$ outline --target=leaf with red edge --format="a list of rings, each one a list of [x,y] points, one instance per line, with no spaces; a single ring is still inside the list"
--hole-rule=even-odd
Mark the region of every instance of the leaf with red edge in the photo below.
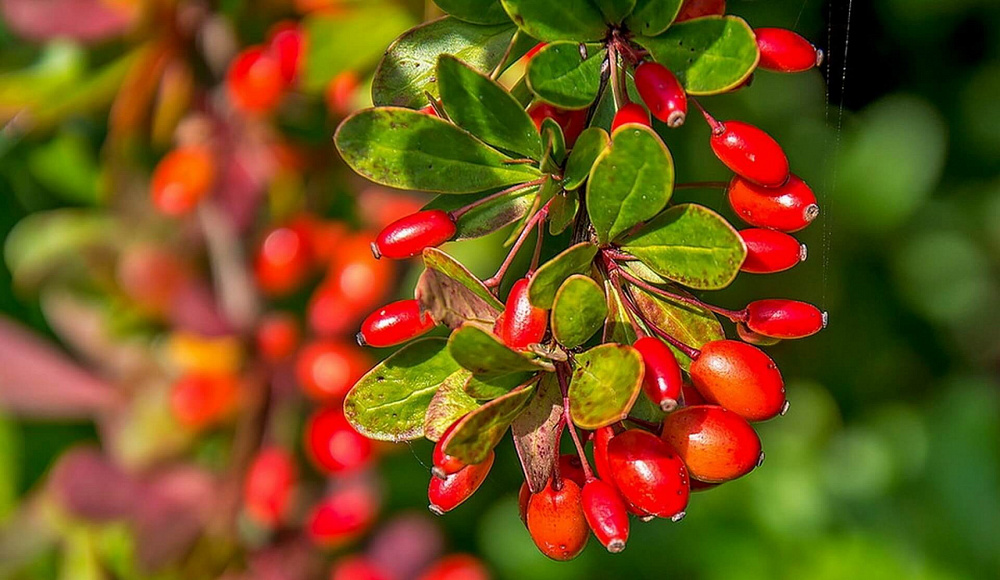
[[[540,492],[546,485],[551,475],[559,446],[558,442],[559,424],[563,413],[562,398],[556,375],[552,373],[546,373],[540,381],[536,395],[524,410],[513,422],[511,426],[514,442],[529,489],[534,493]]]

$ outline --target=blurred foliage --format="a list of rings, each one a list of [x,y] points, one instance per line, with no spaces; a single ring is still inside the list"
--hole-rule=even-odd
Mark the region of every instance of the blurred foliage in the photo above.
[[[827,86],[819,72],[789,77],[759,72],[751,89],[712,99],[713,112],[721,118],[738,117],[767,129],[783,144],[799,174],[817,190],[824,211],[817,225],[803,233],[811,254],[805,265],[783,274],[741,280],[721,294],[723,302],[738,306],[749,296],[792,294],[828,309],[832,321],[826,331],[806,342],[782,344],[770,350],[789,380],[790,412],[781,420],[761,427],[768,461],[750,476],[693,499],[686,519],[678,524],[637,525],[625,554],[606,554],[595,541],[579,559],[564,565],[548,561],[533,547],[517,516],[516,491],[521,477],[510,445],[501,446],[494,471],[480,493],[443,521],[454,548],[481,554],[501,578],[550,580],[592,578],[888,578],[996,578],[1000,573],[1000,204],[1000,7],[994,0],[881,0],[854,2],[847,45],[847,2],[730,0],[728,10],[757,25],[792,27],[828,49]],[[5,237],[20,217],[49,208],[100,204],[102,193],[101,145],[106,128],[94,117],[64,114],[66,100],[99,101],[129,53],[111,46],[89,55],[71,42],[30,47],[0,29],[0,65],[12,71],[34,60],[34,67],[0,74],[0,110],[26,97],[18,92],[30,84],[47,96],[37,121],[50,129],[24,135],[0,131],[0,236]],[[35,483],[59,452],[76,441],[95,439],[92,429],[83,425],[37,423],[0,418],[0,522]],[[392,455],[383,463],[389,509],[423,508],[430,445],[414,444],[411,451]],[[724,170],[703,146],[707,128],[693,121],[678,131],[662,132],[675,155],[681,181],[725,178]],[[128,554],[130,537],[113,528],[97,535],[80,532],[70,538],[73,578],[99,577],[94,552]],[[0,265],[0,311],[48,333],[34,300],[13,290],[10,272]],[[485,239],[457,244],[447,250],[483,276],[495,267],[504,232]],[[251,36],[261,37],[246,2],[221,2]],[[298,118],[292,125],[315,139],[329,139],[329,129]],[[723,209],[717,191],[677,193]],[[48,578],[57,564],[41,562],[33,573]],[[100,76],[83,74],[99,65]]]

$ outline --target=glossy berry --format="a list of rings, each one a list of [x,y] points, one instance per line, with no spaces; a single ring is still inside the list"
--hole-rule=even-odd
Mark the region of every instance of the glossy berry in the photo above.
[[[719,483],[738,478],[750,472],[758,464],[761,454],[761,442],[755,430],[746,420],[735,413],[715,405],[699,405],[680,409],[665,418],[662,437],[682,458],[691,477],[706,482]]]
[[[530,489],[527,482],[523,482],[519,490],[518,497],[519,516],[523,524],[527,527],[527,510],[531,495]]]
[[[337,74],[328,84],[324,92],[324,100],[329,111],[336,115],[347,115],[353,108],[355,99],[358,93],[360,84],[360,80],[355,72],[349,70]]]
[[[330,339],[318,339],[304,346],[296,358],[295,367],[296,378],[303,392],[314,400],[322,402],[336,401],[346,395],[349,390],[372,366],[372,361],[364,351],[352,344],[345,341]]]
[[[545,118],[552,118],[562,129],[567,147],[572,147],[580,133],[586,128],[587,109],[575,110],[567,110],[561,109],[547,103],[537,103],[530,106],[527,111],[537,128],[541,131],[541,125]]]
[[[627,508],[618,491],[611,485],[600,479],[592,479],[582,488],[582,505],[587,522],[595,536],[608,551],[614,553],[621,552],[625,547],[629,535],[630,525]]]
[[[394,259],[408,258],[420,254],[425,248],[438,246],[452,238],[456,230],[456,225],[449,213],[441,210],[425,210],[402,218],[392,223],[380,232],[372,246],[372,251],[376,258],[383,256]]]
[[[376,347],[385,347],[397,345],[410,340],[427,332],[434,328],[435,324],[429,314],[420,312],[419,303],[414,299],[406,299],[391,303],[374,312],[364,319],[357,337],[359,344]]]
[[[672,411],[677,405],[680,398],[683,381],[680,366],[674,354],[664,342],[651,336],[647,336],[637,340],[632,346],[641,354],[645,369],[643,381],[643,390],[652,402],[666,412]]]
[[[760,54],[759,68],[771,71],[788,73],[803,72],[821,64],[823,59],[823,53],[801,36],[790,30],[778,28],[759,28],[754,31]]]
[[[237,377],[230,373],[206,373],[199,372],[186,374],[174,383],[170,395],[170,405],[174,418],[182,425],[191,429],[198,430],[215,425],[229,417],[235,409],[239,393],[239,382]]]
[[[778,143],[769,135],[755,126],[739,121],[726,121],[722,122],[710,120],[712,127],[712,135],[710,139],[711,148],[719,160],[735,173],[756,184],[765,187],[777,187],[784,184],[789,176],[789,165],[786,155]]]
[[[571,480],[582,488],[586,482],[586,476],[579,456],[575,453],[560,454],[559,461],[559,470],[561,478]]]
[[[288,359],[298,347],[301,333],[298,322],[291,314],[278,312],[269,314],[263,317],[256,328],[256,341],[257,351],[264,360],[273,363]]]
[[[741,267],[742,271],[750,273],[763,274],[775,273],[790,269],[807,258],[806,246],[790,235],[785,233],[767,229],[750,228],[742,230],[739,233],[747,248],[747,256]]]
[[[319,409],[307,420],[304,432],[306,454],[319,469],[326,473],[338,474],[356,471],[371,463],[373,452],[372,442],[354,430],[345,417],[342,408],[339,406]]]
[[[593,436],[594,466],[599,477],[603,480],[609,482],[613,481],[611,470],[609,465],[607,449],[609,443],[616,435],[614,428],[610,426],[606,426],[600,428],[595,431]]]
[[[442,515],[454,509],[473,495],[483,483],[491,468],[495,457],[494,451],[490,451],[487,459],[480,463],[467,466],[459,471],[443,479],[431,476],[428,491],[429,507],[430,511],[438,515]]]
[[[233,104],[242,111],[254,114],[265,114],[274,110],[281,100],[287,83],[283,75],[281,62],[262,47],[254,46],[245,49],[237,55],[230,65],[226,78],[227,91]]]
[[[420,575],[417,580],[490,580],[491,576],[481,561],[472,555],[464,554],[451,554],[441,558]]]
[[[541,342],[545,335],[548,322],[548,315],[546,310],[533,306],[530,302],[528,292],[529,280],[524,278],[515,282],[508,296],[503,313],[503,319],[499,326],[499,337],[507,346],[517,349],[525,349],[531,344]]]
[[[286,295],[298,289],[306,280],[312,272],[314,262],[309,232],[299,223],[290,223],[270,230],[266,234],[257,250],[254,263],[254,273],[257,284],[264,293],[273,296]]]
[[[689,492],[688,473],[681,459],[672,448],[658,437],[646,431],[633,428],[618,435],[608,443],[609,465],[615,485],[624,498],[638,510],[658,517],[677,519],[682,518],[688,502]]]
[[[247,514],[259,524],[270,527],[278,525],[288,513],[297,477],[297,468],[293,457],[281,447],[268,447],[261,450],[252,461],[244,483],[243,500]]]
[[[161,213],[170,216],[179,216],[190,212],[208,194],[215,180],[214,160],[209,150],[199,146],[188,146],[175,149],[164,156],[156,166],[151,179],[151,196],[154,207]]]
[[[527,524],[529,532],[535,544],[542,553],[553,560],[564,561],[571,560],[580,554],[587,544],[589,535],[588,526],[582,505],[582,496],[580,487],[572,480],[562,479],[560,488],[556,489],[552,479],[542,491],[532,495],[529,501],[527,513]]]
[[[338,560],[332,568],[329,580],[392,580],[392,577],[379,567],[375,563],[364,556],[354,554],[350,554]]]
[[[683,88],[673,73],[663,65],[655,62],[647,61],[639,65],[635,70],[635,79],[636,89],[652,115],[672,128],[680,127],[685,121],[688,109],[687,96]]]
[[[304,52],[305,37],[300,27],[292,22],[283,22],[275,25],[272,29],[268,43],[268,52],[277,60],[283,81],[288,87],[296,82],[301,68]]]
[[[767,354],[752,345],[732,340],[718,340],[703,344],[699,356],[691,362],[690,377],[695,386],[708,402],[723,406],[750,421],[763,421],[774,417],[781,413],[785,405],[785,392],[783,380],[775,364]]]
[[[726,8],[726,0],[685,0],[674,22],[677,23],[696,18],[715,15],[724,15]]]
[[[736,214],[747,223],[759,227],[774,229],[786,232],[795,232],[808,226],[819,214],[819,208],[815,195],[809,186],[797,176],[790,174],[787,183],[775,188],[764,188],[736,175],[730,183],[727,192],[729,203]]]
[[[454,421],[445,431],[436,443],[432,455],[432,472],[434,476],[443,479],[463,469],[467,464],[461,460],[445,453],[444,448],[445,444],[450,440],[450,436],[462,419]]]
[[[337,547],[356,538],[370,528],[378,514],[378,499],[373,491],[363,484],[349,484],[349,486],[335,491],[320,501],[307,516],[305,524],[305,532],[316,544],[330,548]]]
[[[817,333],[826,326],[827,318],[826,314],[811,304],[799,301],[783,299],[767,299],[752,302],[746,306],[746,318],[745,323],[748,329],[756,333],[773,338],[784,339],[793,339],[802,338]]]
[[[694,386],[689,383],[685,383],[682,387],[682,394],[684,406],[693,406],[706,404],[707,402]]]
[[[612,122],[611,129],[612,133],[623,125],[632,123],[650,127],[651,124],[649,112],[641,105],[637,103],[628,103],[618,110]]]

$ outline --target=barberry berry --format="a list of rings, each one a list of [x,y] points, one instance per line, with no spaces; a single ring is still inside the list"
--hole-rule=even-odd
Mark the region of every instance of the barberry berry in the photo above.
[[[256,252],[254,267],[255,278],[260,289],[266,294],[274,296],[286,295],[298,289],[306,280],[312,271],[314,263],[309,231],[296,222],[276,227],[267,232]]]
[[[677,23],[706,16],[719,15],[724,15],[726,10],[726,0],[685,0],[674,22]]]
[[[517,349],[526,349],[529,345],[541,342],[545,335],[548,323],[548,315],[546,310],[533,306],[529,299],[528,291],[529,281],[526,277],[515,282],[508,296],[503,313],[503,319],[500,323],[498,335],[507,346]]]
[[[546,103],[535,103],[528,108],[527,112],[539,130],[545,118],[553,118],[562,129],[567,147],[572,147],[580,133],[586,128],[587,109],[573,110],[565,110]]]
[[[675,450],[684,462],[691,477],[706,482],[719,483],[738,478],[750,472],[758,463],[761,453],[761,442],[755,430],[745,419],[733,412],[716,405],[699,405],[680,409],[666,417],[663,428],[662,438]]]
[[[618,491],[611,485],[600,479],[593,479],[584,485],[582,492],[582,504],[585,517],[587,522],[595,536],[608,551],[614,553],[620,552],[624,549],[629,536],[630,526],[627,508]]]
[[[421,253],[425,248],[438,246],[452,238],[456,230],[456,225],[449,213],[441,210],[425,210],[402,218],[394,222],[381,231],[372,245],[372,251],[376,259],[383,256],[394,259],[408,258]]]
[[[686,93],[675,75],[663,65],[655,62],[648,61],[640,64],[635,70],[635,82],[636,88],[652,116],[665,123],[672,128],[680,127],[686,119],[688,106]]]
[[[267,50],[278,63],[281,76],[285,86],[293,86],[297,79],[302,65],[305,46],[305,35],[301,28],[295,22],[281,22],[272,27],[269,37]]]
[[[372,459],[374,450],[371,441],[354,430],[345,417],[342,408],[339,406],[319,409],[307,420],[304,432],[306,454],[318,469],[326,473],[338,474],[356,471],[368,465]]]
[[[298,347],[300,340],[300,330],[298,322],[291,314],[282,312],[266,314],[258,324],[256,331],[256,341],[257,351],[264,360],[273,363],[288,359]]]
[[[293,457],[286,450],[273,446],[262,449],[254,458],[248,470],[243,491],[243,500],[247,514],[259,524],[269,527],[276,526],[287,516],[297,478],[297,468]]]
[[[731,207],[741,219],[754,226],[779,230],[786,232],[793,232],[806,228],[819,214],[819,208],[815,195],[809,186],[794,174],[790,174],[787,183],[775,188],[767,188],[759,186],[739,176],[734,177],[727,190],[728,199]]]
[[[253,114],[265,114],[275,110],[284,93],[286,82],[283,75],[281,62],[261,46],[254,46],[245,49],[236,56],[230,65],[226,78],[227,91],[233,104],[242,111]]]
[[[771,71],[789,73],[806,71],[821,64],[823,59],[823,52],[814,47],[809,41],[791,30],[776,28],[760,28],[755,30],[756,41],[760,52],[759,68]]]
[[[611,129],[612,133],[623,125],[633,123],[649,127],[651,124],[649,112],[641,105],[637,103],[628,103],[618,110],[612,121]]]
[[[746,308],[746,318],[744,322],[749,330],[768,337],[783,339],[794,339],[806,337],[818,332],[826,326],[827,320],[827,315],[811,304],[799,301],[783,299],[768,299],[751,302]]]
[[[179,216],[190,212],[209,192],[215,180],[214,160],[210,150],[201,146],[186,146],[174,149],[163,157],[154,170],[151,180],[151,196],[154,207],[160,212],[169,216]]]
[[[645,370],[643,380],[643,389],[649,399],[666,412],[672,411],[677,405],[681,395],[683,380],[680,367],[674,354],[664,342],[654,337],[646,336],[637,340],[632,346],[642,355]]]
[[[348,487],[336,490],[319,502],[307,516],[305,526],[308,536],[318,545],[329,548],[335,548],[356,538],[370,528],[376,517],[379,508],[377,495],[364,484],[349,484]]]
[[[343,397],[354,384],[370,369],[372,362],[366,353],[349,342],[333,339],[318,339],[304,346],[298,355],[295,364],[296,377],[303,392],[315,401],[328,402],[338,400]]]
[[[416,299],[406,299],[391,303],[374,312],[364,319],[361,325],[361,329],[357,336],[359,343],[366,346],[381,347],[387,347],[400,344],[423,334],[434,328],[435,323],[427,313],[420,312],[420,305]]]
[[[490,451],[487,459],[480,463],[469,465],[457,472],[442,479],[435,476],[431,476],[428,491],[429,507],[430,511],[438,515],[442,515],[456,508],[474,494],[483,483],[491,468],[495,457],[494,451]]]
[[[774,230],[758,228],[743,229],[739,233],[747,248],[747,255],[741,267],[742,271],[750,273],[763,274],[775,273],[790,269],[807,258],[807,250],[805,244],[801,244],[797,239],[788,234]]]
[[[717,158],[735,173],[756,184],[766,187],[777,187],[784,184],[789,176],[789,166],[787,157],[778,143],[764,131],[752,125],[739,121],[716,121],[706,114],[712,129],[710,145]]]
[[[693,384],[707,401],[724,407],[751,421],[763,421],[774,417],[782,412],[786,400],[783,380],[775,364],[769,356],[754,346],[734,340],[718,340],[703,344],[699,355],[691,362],[690,375]]]
[[[676,519],[682,518],[688,502],[689,492],[688,472],[681,459],[670,446],[654,434],[633,428],[616,436],[608,443],[608,458],[614,483],[624,498],[640,511],[658,517]]]
[[[527,512],[527,527],[534,543],[543,554],[552,559],[560,561],[571,560],[580,554],[585,547],[589,538],[588,526],[582,505],[582,496],[580,487],[573,481],[566,478],[557,483],[553,478],[541,492],[530,495]]]

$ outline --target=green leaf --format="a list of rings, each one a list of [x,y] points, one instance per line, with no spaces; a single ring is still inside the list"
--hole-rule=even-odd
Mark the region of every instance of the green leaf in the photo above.
[[[534,354],[512,350],[501,342],[495,335],[483,328],[474,324],[466,323],[453,332],[448,342],[451,355],[458,364],[471,371],[476,375],[493,376],[520,371],[552,370],[551,364],[537,358]]]
[[[746,246],[736,231],[726,220],[710,209],[694,204],[684,204],[672,207],[645,225],[622,245],[624,250],[644,262],[650,269],[670,280],[691,288],[709,290],[724,288],[736,277],[746,255]]]
[[[473,375],[464,388],[466,394],[475,399],[485,401],[504,395],[529,380],[536,373],[519,371],[505,373],[478,375]]]
[[[759,59],[759,52],[753,31],[743,19],[732,16],[711,16],[687,21],[672,26],[664,33],[655,37],[636,37],[635,41],[649,51],[655,61],[662,64],[674,72],[687,92],[694,95],[709,95],[723,93],[741,84],[754,71]]]
[[[607,297],[607,316],[602,337],[604,342],[614,342],[622,344],[632,344],[638,339],[626,310],[626,306],[622,301],[621,297],[610,280],[605,280],[605,293]]]
[[[647,321],[684,343],[698,349],[707,342],[724,339],[725,335],[723,327],[714,314],[707,309],[669,300],[632,285],[631,291],[637,306]],[[681,366],[686,370],[690,367],[690,359],[678,350],[671,346]],[[687,293],[673,288],[671,292],[690,297]]]
[[[630,346],[615,344],[603,344],[577,356],[576,363],[569,389],[570,413],[574,423],[581,428],[591,430],[612,424],[625,418],[639,393],[644,370],[640,353]]]
[[[492,26],[484,26],[465,22],[449,16],[413,28],[398,38],[387,50],[375,73],[372,86],[372,98],[375,105],[391,105],[419,108],[427,104],[426,92],[438,98],[438,90],[435,73],[439,55],[448,54],[455,56],[476,70],[488,74],[500,64],[517,29],[509,23]]]
[[[607,313],[606,298],[599,284],[589,277],[582,275],[573,275],[563,283],[556,294],[551,315],[553,335],[559,344],[567,348],[573,348],[584,343],[600,329],[605,320]]]
[[[509,18],[499,0],[434,0],[437,5],[445,12],[459,19],[473,24],[490,25],[509,23]]]
[[[528,404],[535,392],[537,386],[533,383],[518,388],[483,405],[465,416],[455,427],[444,442],[443,449],[445,453],[457,458],[467,464],[475,464],[484,461],[492,450],[500,441],[512,423]]]
[[[538,186],[515,188],[510,192],[485,202],[464,213],[457,219],[454,241],[482,237],[505,227],[525,217],[537,198]],[[446,211],[453,211],[495,194],[500,190],[492,190],[482,193],[467,195],[439,195],[422,209],[438,209]]]
[[[542,171],[548,173],[556,173],[565,157],[567,151],[565,137],[561,126],[553,118],[545,118],[541,124],[541,134],[544,145],[544,160],[541,167]]]
[[[429,338],[410,343],[389,357],[362,377],[349,392],[344,402],[345,415],[353,427],[361,434],[372,439],[390,441],[410,440],[423,436],[425,416],[429,405],[439,386],[461,368],[450,354],[445,339]]]
[[[453,122],[492,146],[522,155],[537,161],[541,159],[542,143],[539,133],[524,108],[497,82],[471,68],[452,56],[443,54],[438,61],[437,78],[444,109]]]
[[[553,199],[549,209],[549,232],[553,235],[557,235],[561,233],[572,224],[579,209],[579,201],[578,196],[574,193],[566,193],[564,192]]]
[[[626,24],[630,30],[638,35],[649,36],[655,36],[667,30],[678,14],[684,0],[636,0],[634,9],[631,14],[626,20]]]
[[[665,207],[672,194],[674,179],[674,169],[671,155],[657,134],[650,128],[636,125],[619,128],[612,136],[612,146],[600,154],[590,173],[587,186],[586,206],[600,243],[606,244],[639,223],[656,215]]]
[[[547,484],[551,476],[559,448],[558,435],[560,431],[559,427],[563,412],[562,396],[556,375],[552,373],[546,373],[539,382],[536,395],[511,425],[513,439],[529,489],[534,493],[541,491]]]
[[[597,127],[591,127],[581,132],[568,158],[563,178],[563,185],[566,190],[576,190],[585,182],[600,154],[611,146],[611,140],[606,130]]]
[[[554,42],[547,45],[529,60],[526,76],[528,85],[532,92],[542,100],[564,109],[580,109],[588,107],[597,97],[600,86],[600,70],[606,54],[606,50],[597,50],[584,59],[581,53],[579,44],[574,42]]]
[[[507,164],[510,158],[487,146],[466,132],[442,119],[413,110],[393,107],[384,107],[360,111],[345,119],[335,133],[335,142],[345,162],[359,174],[377,183],[402,189],[432,191],[442,193],[467,193],[526,182],[540,176],[537,168],[522,164]]]
[[[523,30],[537,39],[548,42],[566,40],[581,42],[602,40],[608,32],[608,27],[600,10],[591,0],[502,0],[504,7],[512,20]]]
[[[565,279],[574,274],[579,274],[589,271],[592,262],[597,253],[597,246],[588,242],[582,242],[565,250],[541,266],[532,277],[529,286],[529,298],[531,303],[537,307],[547,309],[551,309],[557,291]]]
[[[101,175],[91,144],[78,132],[63,131],[47,143],[31,150],[28,157],[28,168],[34,178],[50,191],[60,196],[63,200],[79,204],[97,205],[101,190]]]
[[[379,61],[388,45],[398,36],[416,23],[410,13],[401,6],[390,3],[371,3],[375,5],[360,5],[341,14],[331,15],[315,13],[304,18],[302,25],[308,40],[303,60],[302,85],[307,92],[321,93],[333,78],[344,71],[367,71]]]
[[[632,13],[636,6],[637,0],[594,0],[594,2],[599,8],[603,14],[607,22],[611,24],[620,24],[626,16]]]
[[[480,406],[477,401],[465,393],[464,389],[465,385],[471,378],[471,373],[464,369],[459,369],[443,381],[429,403],[424,420],[424,436],[433,441],[438,441],[449,427],[459,419]]]
[[[454,328],[469,320],[490,324],[495,321],[503,306],[487,288],[461,264],[445,253],[435,248],[426,248],[423,253],[424,264],[426,268],[418,280],[414,293],[422,311],[426,311],[435,322]]]

